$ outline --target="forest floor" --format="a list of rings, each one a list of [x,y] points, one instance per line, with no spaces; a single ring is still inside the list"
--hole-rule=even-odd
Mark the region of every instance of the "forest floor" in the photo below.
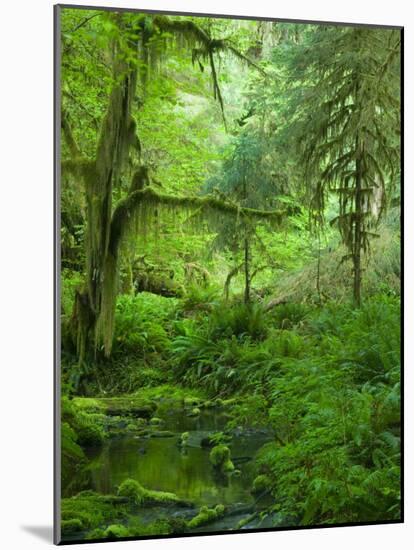
[[[204,300],[176,300],[143,293],[133,297],[122,296],[118,303],[115,341],[112,360],[91,363],[80,373],[65,355],[63,373],[65,394],[62,400],[63,471],[62,486],[62,532],[64,540],[115,538],[331,523],[366,522],[396,519],[399,512],[399,299],[391,296],[375,295],[358,311],[345,304],[330,303],[320,307],[301,304],[283,304],[266,313],[260,306],[217,301],[205,290]]]

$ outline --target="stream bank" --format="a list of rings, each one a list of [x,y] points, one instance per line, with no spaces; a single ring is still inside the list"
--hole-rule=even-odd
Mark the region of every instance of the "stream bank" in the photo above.
[[[196,398],[177,399],[165,397],[154,400],[145,400],[133,397],[91,399],[75,398],[75,405],[98,421],[106,434],[103,446],[85,446],[86,463],[74,470],[69,482],[62,487],[62,517],[71,523],[63,523],[64,539],[97,538],[98,530],[107,537],[109,527],[113,538],[131,536],[131,527],[138,537],[157,523],[157,528],[177,532],[210,532],[263,526],[258,513],[269,504],[265,494],[253,494],[252,487],[255,476],[254,457],[257,451],[273,437],[268,427],[235,428],[228,430],[227,425],[230,415],[231,404],[221,400],[207,401]],[[73,511],[73,505],[82,495],[97,500],[114,498],[114,515],[107,509],[98,524],[89,522],[90,529],[85,529],[85,522],[74,522],[76,515]],[[132,480],[146,491],[158,495],[167,494],[176,496],[178,502],[147,499],[138,506],[134,503],[119,500],[120,488],[125,480]],[[226,474],[212,464],[211,451],[219,446],[228,449],[234,467]]]

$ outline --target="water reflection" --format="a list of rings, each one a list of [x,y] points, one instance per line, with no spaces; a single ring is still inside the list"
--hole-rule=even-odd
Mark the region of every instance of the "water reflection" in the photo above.
[[[215,473],[209,461],[209,449],[204,449],[199,446],[191,446],[183,451],[177,444],[179,436],[183,431],[190,431],[190,441],[197,445],[206,434],[223,429],[226,421],[224,414],[207,411],[197,418],[189,418],[181,411],[170,411],[166,409],[162,415],[165,422],[163,429],[173,431],[176,436],[168,438],[139,438],[127,437],[110,441],[102,450],[90,452],[88,467],[73,477],[71,484],[64,491],[66,497],[83,489],[91,489],[104,494],[115,493],[118,485],[127,478],[135,479],[148,489],[166,491],[175,493],[182,499],[190,500],[198,505],[213,505],[219,503],[227,505],[241,502],[246,503],[253,502],[250,490],[253,475],[252,464],[246,457],[251,457],[269,437],[266,433],[254,432],[234,438],[231,447],[233,458],[244,457],[239,466],[242,474],[238,477],[223,478]]]

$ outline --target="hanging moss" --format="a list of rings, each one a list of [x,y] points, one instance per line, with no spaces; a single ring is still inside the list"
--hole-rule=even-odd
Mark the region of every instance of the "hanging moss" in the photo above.
[[[84,160],[76,143],[67,117],[62,117],[62,131],[72,158],[64,169],[84,179],[86,194],[86,217],[85,242],[87,282],[87,301],[85,293],[77,305],[75,320],[79,322],[77,344],[79,356],[84,358],[92,332],[95,348],[103,346],[106,357],[110,355],[112,344],[120,246],[123,240],[134,233],[145,241],[147,234],[159,231],[160,219],[166,215],[174,215],[177,210],[186,212],[192,230],[201,231],[214,227],[224,216],[246,218],[265,219],[274,224],[280,224],[284,217],[284,213],[268,212],[242,207],[213,196],[199,197],[178,197],[159,192],[150,186],[147,168],[142,165],[134,174],[128,196],[113,209],[113,189],[118,186],[131,147],[135,147],[140,155],[141,145],[137,137],[136,124],[130,113],[139,77],[144,81],[148,76],[148,70],[159,63],[163,49],[161,45],[167,33],[194,49],[198,48],[210,63],[212,73],[214,93],[223,111],[223,104],[213,54],[227,48],[240,58],[247,59],[234,48],[228,40],[213,39],[207,31],[195,23],[165,16],[143,16],[138,18],[135,29],[128,28],[128,56],[115,38],[112,46],[113,68],[113,85],[99,135],[95,161]],[[146,74],[140,74],[134,55],[143,57]],[[115,23],[126,30],[127,21],[120,16]]]

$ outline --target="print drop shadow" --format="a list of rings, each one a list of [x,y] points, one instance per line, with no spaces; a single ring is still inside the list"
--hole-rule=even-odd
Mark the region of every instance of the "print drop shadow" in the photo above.
[[[21,529],[33,535],[38,538],[47,542],[53,543],[53,526],[37,526],[30,525],[32,526],[22,525]]]

